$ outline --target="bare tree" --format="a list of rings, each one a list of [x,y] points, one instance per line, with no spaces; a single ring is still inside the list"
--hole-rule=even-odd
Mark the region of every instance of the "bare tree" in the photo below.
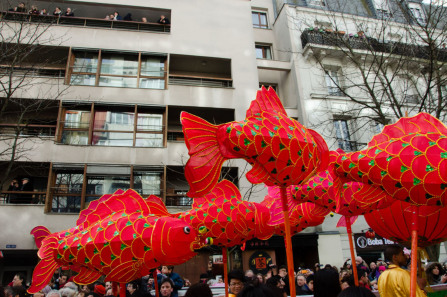
[[[301,38],[301,53],[309,68],[320,74],[321,93],[325,93],[325,108],[341,118],[348,118],[357,124],[350,129],[361,131],[366,127],[386,125],[392,120],[421,112],[427,112],[442,120],[446,120],[447,76],[447,48],[447,7],[438,1],[413,7],[406,1],[382,1],[386,7],[379,7],[366,9],[359,1],[331,0],[325,1],[325,5],[317,13],[298,7],[288,11],[289,23]],[[318,130],[324,130],[326,139],[333,138],[334,130],[333,118],[323,117],[313,117],[314,121],[309,123]]]
[[[68,48],[61,46],[64,40],[52,30],[53,23],[57,22],[57,18],[21,12],[4,1],[0,7],[1,13],[0,28],[0,157],[2,170],[0,176],[0,184],[3,184],[10,175],[16,161],[21,160],[27,160],[27,155],[33,148],[33,143],[37,142],[54,135],[54,129],[56,125],[59,102],[58,100],[67,90],[67,86],[63,84],[66,64],[68,56]]]

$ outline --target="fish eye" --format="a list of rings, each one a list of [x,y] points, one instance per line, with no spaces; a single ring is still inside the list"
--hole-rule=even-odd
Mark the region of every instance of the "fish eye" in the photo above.
[[[184,232],[185,234],[189,234],[191,230],[190,231],[190,227],[184,227]]]

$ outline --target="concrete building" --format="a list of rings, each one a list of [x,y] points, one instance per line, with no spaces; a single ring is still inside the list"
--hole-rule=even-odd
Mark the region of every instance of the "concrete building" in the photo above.
[[[23,42],[23,50],[30,46],[36,49],[17,66],[17,77],[25,74],[30,83],[14,90],[12,96],[19,104],[9,107],[7,116],[1,117],[0,130],[5,139],[0,143],[0,149],[11,147],[15,137],[18,115],[26,118],[19,130],[20,149],[12,168],[3,179],[3,203],[0,207],[0,247],[5,257],[0,264],[0,279],[5,285],[17,271],[27,272],[28,282],[36,260],[36,247],[29,233],[34,226],[43,225],[56,232],[74,226],[80,210],[103,194],[111,193],[120,188],[134,188],[143,196],[153,194],[162,198],[172,213],[186,209],[192,201],[185,196],[188,186],[183,176],[183,167],[188,157],[179,119],[181,111],[188,111],[215,123],[242,120],[260,85],[271,85],[276,89],[289,115],[322,133],[331,148],[358,149],[375,133],[373,125],[367,133],[356,128],[355,134],[343,134],[347,127],[346,116],[337,118],[329,111],[346,106],[332,80],[327,80],[312,58],[313,53],[338,52],[328,46],[310,42],[307,46],[302,43],[302,34],[311,22],[320,26],[329,24],[323,18],[328,17],[326,1],[293,1],[289,3],[269,0],[199,0],[194,3],[176,0],[163,1],[139,0],[128,3],[121,1],[33,1],[39,9],[47,8],[51,16],[25,15],[3,11],[2,27],[12,34],[21,30],[42,31],[41,40]],[[335,228],[339,215],[327,219],[321,226],[306,229],[294,239],[295,267],[308,267],[316,262],[341,266],[350,255],[346,231]],[[232,161],[225,164],[225,175],[237,184],[243,196],[254,201],[261,201],[266,193],[261,186],[255,192],[243,175],[248,171],[245,161]],[[253,250],[261,249],[268,252],[274,262],[285,264],[283,241],[273,238],[268,245],[256,241],[243,253],[235,251],[232,262],[240,262],[246,270]],[[208,259],[207,254],[189,261],[194,271],[181,267],[175,271],[192,280],[205,270]],[[13,179],[30,178],[33,193],[19,197],[14,193],[8,193],[8,187]],[[76,17],[55,17],[51,15],[56,6],[71,7]],[[329,53],[328,60],[334,77],[345,61]],[[372,1],[367,0],[373,15],[356,10],[357,16],[350,15],[374,21],[378,16]],[[354,232],[360,235],[367,225],[361,217],[354,227]],[[171,24],[158,24],[159,15],[166,15]],[[115,10],[128,21],[112,20]],[[369,253],[372,259],[380,257],[380,248]],[[17,198],[28,199],[26,204],[10,203]],[[35,106],[32,110],[22,110],[22,105]],[[7,162],[9,154],[2,154],[0,158]],[[45,105],[32,105],[45,99]],[[4,40],[3,43],[14,44],[14,40]],[[323,124],[330,120],[330,128]]]

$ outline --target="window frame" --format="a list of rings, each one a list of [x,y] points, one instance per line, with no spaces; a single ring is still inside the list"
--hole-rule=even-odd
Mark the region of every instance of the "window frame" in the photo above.
[[[273,60],[273,56],[272,45],[270,44],[266,44],[256,43],[255,46],[256,59],[271,60]],[[257,49],[261,49],[262,51],[262,58],[258,57],[257,54]],[[267,52],[271,53],[270,54],[270,58],[267,57]]]
[[[136,176],[140,176],[142,172],[151,175],[158,176],[159,191],[155,193],[151,193],[161,198],[165,204],[166,199],[165,190],[166,173],[165,166],[149,166],[117,165],[76,164],[52,164],[49,175],[49,189],[45,204],[45,213],[77,213],[86,208],[88,203],[98,199],[102,196],[108,194],[103,187],[102,193],[88,193],[88,183],[89,179],[95,178],[126,177],[122,180],[126,180],[129,184],[128,188],[133,189],[139,193],[145,199],[149,193],[144,193],[142,189],[135,189],[136,181]],[[70,184],[58,184],[58,175],[63,173],[79,175],[76,190],[70,189]],[[109,172],[91,172],[99,167],[106,168]],[[74,207],[68,207],[69,199],[70,201]],[[65,200],[66,206],[59,207]],[[53,207],[55,202],[58,207]]]
[[[421,4],[420,3],[408,2],[408,8],[411,15],[420,25],[426,25],[427,21],[427,18],[424,10]],[[415,15],[415,10],[419,11],[420,16],[419,17]]]
[[[337,67],[336,68],[332,67],[325,67],[324,69],[325,85],[326,90],[328,94],[328,95],[341,97],[345,95],[342,90],[342,83],[340,77],[341,72],[341,68]]]
[[[306,0],[307,5],[316,6],[322,7],[326,6],[326,4],[324,0]]]
[[[141,87],[141,79],[163,80],[164,87],[160,90],[166,90],[168,83],[168,73],[167,69],[168,65],[168,60],[167,55],[161,55],[144,52],[122,52],[122,53],[115,51],[99,49],[91,49],[87,50],[83,49],[71,49],[70,47],[69,58],[67,64],[67,74],[65,82],[72,86],[83,86],[106,87],[136,88],[149,89],[161,89],[159,88],[151,88]],[[122,75],[106,73],[102,73],[103,55],[115,55],[120,56],[138,56],[137,61],[137,71],[136,75],[132,75],[122,74]],[[74,67],[76,60],[76,55],[84,53],[97,53],[96,72],[74,71]],[[163,60],[163,67],[159,72],[163,71],[163,76],[154,76],[142,74],[142,65],[145,57],[161,58],[159,60]],[[101,85],[101,78],[114,78],[135,78],[136,82],[135,87],[131,86],[123,86]],[[94,84],[73,84],[72,80],[75,75],[80,76],[95,76]]]
[[[262,11],[254,10],[252,12],[252,22],[253,20],[253,16],[256,15],[258,16],[258,24],[253,23],[253,27],[257,29],[269,29],[269,23],[268,16],[266,11]],[[262,21],[261,15],[264,15],[265,17],[266,23],[267,24],[263,25],[261,19]]]
[[[334,117],[333,120],[333,124],[335,131],[335,138],[339,148],[347,152],[355,151],[356,149],[356,143],[353,139],[352,141],[353,135],[353,133],[351,133],[351,120],[350,118],[340,117]],[[345,123],[346,130],[344,131],[342,124]],[[345,147],[345,143],[350,147]],[[339,136],[338,138],[338,134],[342,137],[340,138]],[[347,132],[346,136],[344,132]]]
[[[135,147],[158,148],[166,147],[166,137],[167,132],[166,125],[166,108],[153,108],[135,104],[136,105],[121,106],[119,107],[125,109],[125,113],[131,113],[130,120],[133,116],[132,130],[120,129],[122,130],[101,128],[95,127],[95,118],[98,116],[99,112],[104,112],[111,115],[118,114],[116,106],[111,106],[92,103],[89,105],[83,105],[82,108],[76,106],[66,105],[61,108],[58,126],[60,132],[58,133],[57,142],[66,145],[79,145],[117,147]],[[132,145],[111,145],[94,143],[95,133],[121,133],[132,134]],[[72,111],[82,111],[84,110],[90,112],[88,124],[86,123],[85,127],[67,127],[65,126],[67,115]],[[160,116],[161,124],[160,129],[141,129],[139,122],[140,115],[156,115]],[[87,144],[76,144],[64,142],[64,132],[69,131],[87,133]],[[138,138],[141,134],[156,135],[162,135],[161,144],[160,146],[140,146],[137,142]],[[123,113],[122,111],[118,113]]]

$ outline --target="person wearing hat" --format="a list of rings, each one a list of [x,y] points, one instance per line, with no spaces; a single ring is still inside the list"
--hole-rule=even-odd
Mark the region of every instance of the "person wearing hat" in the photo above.
[[[95,293],[101,297],[103,297],[105,295],[106,291],[105,287],[103,285],[99,284],[97,285],[95,285],[94,289],[94,293]]]
[[[19,191],[26,192],[31,192],[33,191],[33,187],[31,183],[29,178],[26,177],[22,179],[22,184],[19,190]],[[19,201],[16,203],[24,204],[31,203],[32,199],[32,194],[28,193],[24,193],[26,194],[20,194]]]

